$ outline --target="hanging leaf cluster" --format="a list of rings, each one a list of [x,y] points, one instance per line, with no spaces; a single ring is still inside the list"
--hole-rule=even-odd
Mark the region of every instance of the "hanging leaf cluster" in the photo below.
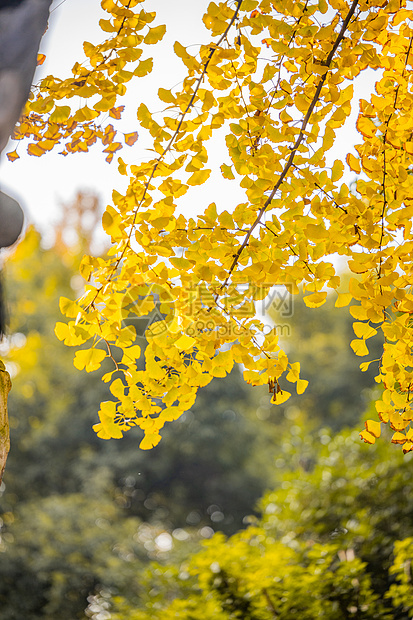
[[[197,52],[176,42],[173,49],[185,67],[186,77],[178,88],[159,87],[160,113],[153,114],[142,100],[137,109],[140,130],[151,135],[152,153],[142,163],[127,165],[119,158],[119,171],[130,178],[125,194],[114,192],[113,203],[104,212],[103,225],[113,244],[106,258],[85,256],[80,271],[86,282],[84,295],[76,301],[63,299],[60,307],[70,322],[57,324],[56,335],[69,346],[83,346],[75,355],[75,366],[89,372],[98,368],[106,357],[113,359],[113,371],[106,374],[114,400],[102,403],[95,429],[101,438],[119,437],[134,425],[144,430],[143,449],[158,444],[162,427],[192,407],[198,388],[230,372],[235,363],[243,366],[245,380],[254,385],[268,384],[274,403],[284,403],[290,395],[288,383],[302,394],[308,382],[300,378],[300,363],[290,363],[274,331],[263,335],[263,323],[253,312],[254,302],[262,300],[275,284],[304,290],[307,307],[316,308],[324,303],[329,289],[337,292],[336,306],[350,306],[355,336],[350,344],[357,356],[369,356],[368,340],[381,331],[384,338],[383,355],[376,363],[383,392],[376,404],[378,419],[367,422],[361,438],[373,444],[384,422],[394,430],[393,442],[401,444],[405,452],[412,450],[413,328],[413,230],[413,96],[412,13],[403,0],[229,0],[210,4],[202,19],[211,37]],[[88,63],[75,65],[71,79],[45,78],[36,90],[17,131],[17,138],[30,137],[29,152],[36,155],[63,144],[63,152],[86,151],[99,138],[110,160],[123,143],[115,141],[113,124],[102,124],[106,114],[118,118],[117,98],[124,94],[127,81],[152,71],[152,59],[141,60],[146,45],[159,42],[166,27],[149,25],[155,17],[136,0],[102,0],[110,19],[99,22],[108,37],[101,45],[84,44]],[[230,190],[213,204],[206,201],[190,217],[179,211],[180,199],[197,186],[208,187],[208,180],[216,168],[226,181]],[[358,107],[359,144],[337,161],[328,155],[351,112]],[[377,82],[370,96],[360,101],[354,97],[354,82],[369,70],[376,70]],[[331,256],[345,256],[353,276],[344,291]],[[144,352],[137,343],[137,319],[158,315],[146,325]],[[222,141],[226,161],[209,161],[211,145]],[[69,103],[74,95],[87,102],[74,113]],[[345,171],[358,178],[352,190],[342,179]],[[246,198],[239,205],[231,196],[241,187]],[[365,371],[371,360],[360,364]]]
[[[86,41],[83,45],[85,60],[73,66],[71,77],[64,79],[48,75],[34,89],[21,120],[14,133],[14,139],[29,138],[28,151],[30,155],[41,156],[56,147],[62,148],[61,154],[89,151],[90,147],[99,140],[104,147],[103,152],[107,153],[106,161],[111,162],[115,154],[125,144],[132,146],[138,137],[136,131],[119,138],[113,124],[108,121],[108,117],[117,120],[121,118],[124,106],[117,106],[117,100],[126,93],[126,85],[134,76],[143,77],[151,71],[153,66],[153,58],[143,58],[145,46],[155,44],[164,36],[166,29],[165,25],[149,26],[155,18],[155,13],[139,9],[140,0],[131,0],[116,3],[111,0],[103,0],[101,6],[108,15],[108,19],[101,19],[99,25],[108,38],[96,46]],[[7,155],[10,160],[17,159],[19,154],[15,151]],[[45,57],[41,55],[37,64],[43,64]],[[84,105],[78,105],[79,97]]]

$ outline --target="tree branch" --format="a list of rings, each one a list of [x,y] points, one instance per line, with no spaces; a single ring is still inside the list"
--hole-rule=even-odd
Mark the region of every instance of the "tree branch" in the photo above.
[[[0,361],[0,483],[1,483],[10,446],[9,427],[7,409],[7,400],[8,394],[11,388],[11,382],[10,377],[4,366],[3,362]]]
[[[159,165],[171,148],[178,135],[179,131],[186,116],[193,105],[196,95],[205,76],[211,60],[216,50],[226,38],[231,27],[238,15],[243,0],[237,0],[237,6],[231,19],[227,27],[217,43],[211,49],[207,59],[204,64],[201,73],[196,81],[194,91],[188,104],[185,109],[181,114],[179,122],[177,127],[164,150],[157,158],[147,182],[145,184],[143,194],[138,204],[135,208],[134,215],[130,230],[125,245],[121,254],[114,265],[111,273],[105,285],[111,280],[129,247],[139,209],[145,199],[149,186]],[[94,298],[89,305],[93,305],[101,289],[98,289]]]
[[[309,121],[315,106],[318,101],[320,94],[328,73],[328,70],[321,77],[312,100],[305,116],[302,122],[301,129],[287,161],[282,171],[278,180],[266,201],[259,211],[255,220],[251,226],[242,244],[235,255],[226,279],[221,288],[227,286],[229,279],[237,264],[243,251],[248,244],[252,234],[274,197],[284,180],[290,168],[293,164],[295,156],[300,145],[304,138],[304,133]],[[344,34],[357,6],[359,0],[354,0],[343,23],[342,27],[332,48],[325,61],[324,66],[330,67],[334,55],[344,36]]]

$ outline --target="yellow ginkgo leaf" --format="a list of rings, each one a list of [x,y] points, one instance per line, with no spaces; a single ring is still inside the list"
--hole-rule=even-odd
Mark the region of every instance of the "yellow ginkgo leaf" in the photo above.
[[[79,312],[79,307],[76,303],[69,299],[65,297],[60,297],[59,302],[59,307],[62,314],[70,318],[76,318]]]
[[[394,433],[391,440],[392,443],[403,444],[407,441],[407,439],[406,435],[398,431]]]
[[[371,327],[368,323],[362,322],[357,322],[353,323],[353,329],[357,337],[360,338],[366,339],[371,337],[377,334],[377,330]]]
[[[203,169],[193,173],[188,179],[187,181],[188,185],[201,185],[205,183],[209,177],[211,173],[211,169]]]
[[[140,443],[139,447],[143,450],[148,450],[156,446],[160,442],[161,438],[160,434],[158,433],[148,433],[150,434],[146,434]]]
[[[343,175],[344,170],[344,166],[342,162],[339,160],[335,160],[334,164],[332,168],[331,179],[334,182],[340,179]]]
[[[300,362],[296,362],[290,365],[290,369],[286,377],[287,380],[293,383],[294,383],[299,380],[300,366]]]
[[[352,300],[353,296],[349,293],[339,293],[337,299],[335,303],[335,307],[344,307],[348,305]]]
[[[121,401],[123,399],[125,391],[125,387],[121,379],[117,378],[111,383],[110,388],[111,393],[119,400]]]
[[[61,123],[66,122],[69,117],[71,113],[71,108],[68,106],[56,106],[53,112],[50,117],[50,121],[56,123]]]
[[[350,345],[353,350],[356,354],[356,355],[361,356],[368,355],[369,351],[364,340],[355,339],[351,341]]]
[[[290,398],[291,394],[285,390],[281,390],[277,392],[276,392],[271,399],[271,403],[279,405],[284,403],[285,402]]]
[[[144,39],[144,43],[148,45],[156,44],[157,43],[162,39],[165,34],[166,30],[166,26],[165,25],[161,25],[150,29]]]
[[[20,157],[15,149],[14,151],[7,153],[7,157],[9,161],[13,161],[12,162],[16,160]]]
[[[398,412],[394,411],[390,411],[389,416],[389,421],[391,428],[395,431],[399,431],[403,430],[409,425],[409,421],[404,419],[403,418]]]
[[[376,438],[370,433],[366,430],[363,431],[359,433],[361,439],[363,439],[365,443],[374,444],[376,440]]]
[[[413,450],[413,442],[409,441],[407,441],[407,442],[403,444],[403,453],[405,453],[409,452]]]
[[[196,339],[192,337],[185,334],[183,334],[175,343],[175,347],[183,352],[192,348],[196,342]]]
[[[97,435],[97,437],[101,439],[108,440],[112,438],[110,434],[105,429],[102,424],[103,423],[98,423],[93,425],[93,429]]]
[[[361,363],[359,367],[362,372],[366,372],[367,371],[369,367],[372,362],[372,361],[368,362],[365,362]]]
[[[117,413],[116,403],[112,401],[106,401],[101,403],[101,406],[99,412],[99,418],[101,423],[101,427],[102,433],[100,436],[105,439],[111,438],[115,438],[120,439],[123,435],[123,434],[118,424],[115,423],[115,417]]]
[[[299,379],[297,382],[296,388],[297,394],[301,395],[302,394],[303,394],[307,387],[309,383],[308,381],[303,379]]]
[[[365,422],[365,427],[368,432],[373,435],[377,438],[380,437],[381,433],[381,423],[373,420],[368,420],[366,421]]]
[[[303,299],[306,306],[311,308],[315,308],[319,307],[325,303],[327,296],[327,292],[317,292],[304,297]]]
[[[361,171],[361,169],[360,160],[355,157],[352,153],[348,153],[346,157],[346,161],[351,170],[357,173],[358,175]]]
[[[95,349],[89,349],[77,351],[73,362],[75,367],[80,370],[84,369],[88,372],[91,372],[100,368],[102,362],[106,355],[104,350],[93,348]]]

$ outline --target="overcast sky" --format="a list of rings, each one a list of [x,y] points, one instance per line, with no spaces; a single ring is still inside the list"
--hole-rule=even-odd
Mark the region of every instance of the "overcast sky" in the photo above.
[[[120,191],[125,187],[126,179],[117,173],[116,155],[111,165],[106,163],[102,148],[97,143],[88,154],[75,154],[64,157],[58,154],[58,149],[39,158],[26,154],[26,144],[20,141],[17,145],[20,158],[11,164],[3,153],[0,169],[0,182],[4,190],[20,200],[26,211],[28,219],[44,230],[58,217],[58,206],[60,202],[69,202],[79,189],[91,191],[99,195],[103,206],[110,203],[112,190],[116,188]],[[200,19],[208,4],[207,0],[146,0],[145,9],[157,11],[156,24],[166,23],[167,33],[162,43],[155,46],[146,46],[144,58],[153,55],[155,60],[155,69],[152,74],[131,84],[127,95],[122,102],[126,107],[121,129],[127,133],[137,129],[136,110],[143,100],[152,111],[157,110],[156,95],[158,87],[170,88],[179,83],[185,75],[185,69],[180,60],[173,56],[172,45],[176,39],[184,45],[197,45],[208,41],[209,36]],[[51,73],[63,78],[71,74],[71,68],[75,62],[83,59],[82,43],[86,40],[97,43],[103,40],[104,36],[98,25],[99,18],[103,15],[99,0],[56,0],[52,6],[49,31],[44,38],[41,51],[46,54],[46,60],[36,75],[36,81],[43,76]],[[354,108],[352,116],[336,143],[331,158],[344,159],[347,152],[359,140],[354,125],[358,110]],[[218,173],[214,177],[213,186],[221,199],[219,210],[225,208],[229,210],[242,198],[234,186],[221,181]],[[149,146],[143,135],[133,147],[126,147],[118,153],[128,163],[136,163],[149,156],[145,149]],[[217,197],[206,201],[206,194],[196,190],[185,198],[186,208],[193,201],[207,204]],[[365,96],[373,81],[364,77],[358,88],[359,95]],[[221,157],[218,151],[219,165],[226,158],[223,150]],[[10,143],[8,150],[13,150],[16,144]]]
[[[25,142],[10,142],[2,157],[0,168],[0,181],[2,189],[20,200],[26,211],[28,221],[33,221],[43,229],[57,217],[59,202],[71,201],[78,189],[89,190],[98,194],[104,206],[110,202],[113,188],[122,189],[127,181],[117,173],[116,155],[111,164],[106,163],[101,145],[97,144],[86,154],[79,153],[64,157],[58,154],[58,149],[39,158],[27,155]],[[201,43],[207,40],[208,34],[201,21],[201,17],[208,3],[204,0],[149,0],[145,5],[146,10],[154,10],[158,13],[155,24],[166,23],[169,29],[162,43],[155,46],[146,46],[143,58],[154,55],[155,61],[155,71],[150,75],[131,84],[126,97],[120,102],[126,106],[122,124],[114,124],[127,133],[137,129],[136,110],[142,101],[149,102],[148,106],[153,110],[157,89],[161,86],[169,88],[179,83],[185,75],[185,67],[169,50],[177,38],[185,45]],[[86,40],[96,44],[105,38],[98,25],[99,18],[107,15],[100,9],[100,0],[54,0],[48,30],[43,40],[41,51],[46,54],[46,62],[37,71],[35,81],[47,74],[53,74],[63,78],[69,76],[74,63],[84,58],[82,44]],[[140,140],[132,147],[126,147],[118,153],[127,163],[136,163],[149,156],[145,150],[149,146]],[[7,160],[6,153],[16,147],[21,158],[12,163]]]

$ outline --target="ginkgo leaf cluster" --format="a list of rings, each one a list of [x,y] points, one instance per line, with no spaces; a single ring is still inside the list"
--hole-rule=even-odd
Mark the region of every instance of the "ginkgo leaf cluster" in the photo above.
[[[291,364],[275,333],[262,336],[261,320],[241,310],[264,296],[274,284],[304,289],[306,305],[314,309],[324,304],[328,289],[338,291],[337,306],[350,305],[356,337],[349,343],[357,356],[369,355],[368,340],[379,332],[384,336],[383,356],[377,363],[377,382],[383,384],[383,393],[376,406],[379,420],[395,431],[394,441],[406,451],[413,449],[411,430],[413,274],[412,263],[413,174],[412,13],[403,0],[241,0],[210,3],[202,20],[212,38],[196,52],[176,41],[173,49],[185,67],[186,77],[178,88],[159,87],[158,95],[164,112],[153,114],[143,100],[137,107],[138,128],[151,134],[153,153],[140,163],[119,162],[121,172],[130,178],[125,194],[115,192],[102,220],[112,245],[107,257],[85,257],[81,266],[86,292],[76,303],[62,306],[70,322],[56,326],[56,334],[70,346],[85,345],[75,358],[76,366],[90,371],[99,365],[104,352],[114,360],[114,403],[102,403],[96,430],[101,438],[117,437],[135,425],[145,432],[144,448],[156,445],[165,422],[177,417],[193,405],[198,388],[230,371],[234,363],[243,365],[245,379],[254,385],[268,384],[274,404],[284,402],[290,393],[286,387],[291,382],[301,394],[306,386],[296,363]],[[152,70],[152,61],[140,59],[147,44],[155,44],[164,35],[164,26],[148,26],[156,16],[135,0],[102,0],[110,18],[99,23],[108,37],[101,45],[84,44],[89,66],[76,64],[71,80],[44,79],[35,92],[16,135],[33,137],[29,149],[36,154],[63,143],[65,152],[88,149],[98,138],[107,146],[109,160],[120,146],[112,125],[98,125],[106,113],[116,117],[116,99],[125,92],[127,82]],[[208,204],[192,217],[179,214],[179,200],[196,185],[206,185],[213,169],[245,191],[244,203]],[[353,151],[332,162],[328,154],[353,109],[358,108],[359,142]],[[126,319],[136,313],[143,317],[155,311],[160,300],[160,319],[146,327],[147,345],[137,366],[136,331]],[[373,68],[378,78],[372,94],[358,102],[354,94],[354,80]],[[353,276],[347,290],[343,290],[331,255],[346,256]],[[226,161],[209,161],[209,140],[223,138]],[[378,421],[369,421],[361,438],[372,443],[379,434]],[[68,103],[74,95],[91,102],[73,113]],[[343,179],[345,171],[358,175],[353,191]],[[114,346],[124,352],[119,363],[111,352]],[[144,295],[156,285],[159,296]]]
[[[100,19],[99,26],[107,37],[102,43],[95,45],[85,41],[83,47],[85,58],[82,62],[76,62],[72,70],[73,75],[65,79],[55,76],[48,75],[36,85],[13,137],[17,139],[29,138],[28,151],[30,155],[41,156],[56,147],[60,147],[63,155],[78,152],[88,152],[92,145],[100,141],[109,164],[113,159],[114,154],[125,145],[133,145],[137,138],[137,131],[119,136],[110,119],[120,120],[124,105],[116,106],[118,98],[126,93],[126,85],[134,76],[143,77],[153,69],[152,57],[143,58],[144,46],[156,44],[164,36],[166,29],[165,25],[149,26],[155,18],[155,12],[148,12],[141,8],[141,1],[114,2],[110,0],[103,0],[101,4],[109,19]],[[15,152],[7,154],[10,160],[16,159],[19,155]]]

